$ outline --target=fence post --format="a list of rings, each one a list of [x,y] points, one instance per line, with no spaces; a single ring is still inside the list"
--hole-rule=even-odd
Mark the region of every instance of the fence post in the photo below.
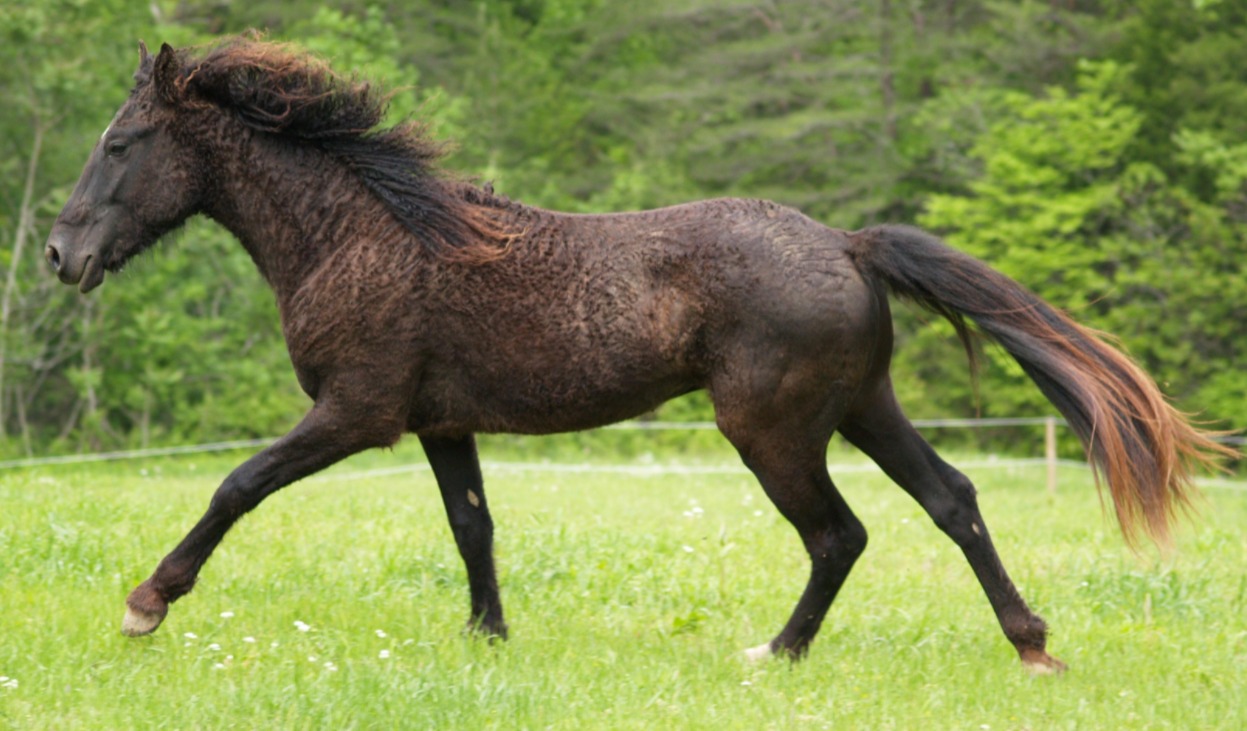
[[[1055,494],[1057,483],[1057,451],[1056,434],[1057,418],[1048,416],[1045,420],[1045,458],[1047,469],[1047,487],[1050,494]]]

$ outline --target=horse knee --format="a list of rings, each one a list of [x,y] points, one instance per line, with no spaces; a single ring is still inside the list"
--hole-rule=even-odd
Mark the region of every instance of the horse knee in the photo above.
[[[487,514],[483,516],[474,516],[470,518],[456,516],[450,519],[450,525],[454,536],[460,545],[469,545],[488,544],[492,542],[493,534],[493,523]]]
[[[868,539],[867,531],[860,521],[855,520],[846,524],[822,531],[812,540],[807,542],[807,549],[813,561],[817,564],[830,564],[848,568],[852,566],[865,550]]]

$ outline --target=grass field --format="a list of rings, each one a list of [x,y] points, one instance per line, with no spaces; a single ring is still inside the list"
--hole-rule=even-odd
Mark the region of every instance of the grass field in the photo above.
[[[387,470],[420,460],[417,448],[370,454],[281,492],[237,526],[205,569],[197,590],[173,606],[166,624],[151,637],[126,640],[118,631],[125,595],[186,532],[238,455],[8,470],[0,477],[0,728],[27,729],[1028,729],[1247,729],[1247,492],[1237,485],[1210,487],[1201,521],[1181,531],[1175,556],[1131,555],[1101,511],[1088,472],[1064,468],[1056,496],[1045,492],[1043,467],[968,468],[1001,553],[1024,595],[1053,628],[1050,650],[1072,667],[1063,677],[1033,678],[1023,671],[963,558],[902,493],[877,473],[843,470],[837,481],[870,532],[870,546],[846,584],[806,662],[747,664],[740,651],[769,639],[787,618],[809,568],[795,535],[730,458],[703,474],[580,472],[488,466],[486,472],[511,641],[494,645],[461,635],[468,605],[465,577],[428,470]]]

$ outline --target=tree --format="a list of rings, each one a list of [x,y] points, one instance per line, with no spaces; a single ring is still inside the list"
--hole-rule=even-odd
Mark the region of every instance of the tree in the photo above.
[[[196,223],[86,299],[56,283],[40,259],[41,242],[91,148],[130,83],[136,40],[194,44],[255,27],[311,48],[342,69],[396,89],[391,116],[422,118],[456,146],[448,165],[527,203],[582,212],[644,208],[719,195],[768,196],[844,229],[882,221],[923,222],[1097,326],[1116,333],[1184,405],[1212,416],[1235,415],[1247,401],[1247,376],[1240,375],[1243,311],[1241,258],[1247,214],[1243,136],[1247,105],[1246,6],[1224,0],[886,0],[711,1],[495,0],[350,5],[335,11],[310,0],[279,2],[15,0],[0,10],[0,296],[0,454],[274,434],[305,405],[290,373],[271,297],[240,248],[215,225]],[[977,404],[955,343],[943,322],[917,322],[915,312],[897,307],[897,388],[918,415],[1031,413],[1045,407],[1011,362],[989,369]],[[709,415],[705,399],[678,405],[682,419]]]
[[[107,120],[94,113],[109,98],[120,99],[124,94],[125,75],[106,81],[95,80],[90,69],[95,58],[137,57],[134,42],[119,29],[151,26],[150,13],[118,0],[106,0],[88,5],[70,0],[16,1],[0,9],[0,85],[6,103],[0,110],[0,158],[4,174],[0,179],[0,264],[4,273],[0,301],[0,435],[17,432],[27,453],[41,429],[56,428],[48,411],[58,411],[63,416],[65,403],[81,413],[92,386],[89,380],[81,384],[87,391],[76,398],[65,376],[72,363],[90,371],[90,351],[73,335],[78,325],[94,316],[90,307],[64,296],[44,268],[41,253],[48,222],[81,160],[79,151],[89,148]],[[12,451],[8,442],[0,451]]]
[[[969,182],[967,193],[933,195],[921,223],[947,233],[950,243],[989,262],[1035,290],[1037,294],[1072,311],[1073,317],[1120,336],[1126,347],[1182,402],[1208,407],[1207,416],[1235,420],[1238,411],[1207,399],[1208,379],[1231,367],[1234,338],[1241,336],[1243,308],[1223,294],[1245,284],[1239,257],[1226,256],[1242,237],[1226,217],[1174,183],[1155,165],[1130,159],[1146,119],[1142,112],[1123,101],[1116,92],[1126,71],[1114,62],[1084,63],[1074,94],[1052,87],[1040,98],[1014,92],[1003,96],[997,118],[971,148],[981,166],[981,174]],[[993,414],[1032,413],[1042,408],[1040,398],[1018,369],[1006,367],[985,375],[986,411]],[[1187,155],[1220,167],[1227,192],[1242,184],[1241,151],[1207,147],[1207,137],[1189,137]],[[921,345],[907,344],[902,357],[920,363],[928,356]],[[1214,390],[1221,394],[1242,386],[1237,379],[1219,379]]]

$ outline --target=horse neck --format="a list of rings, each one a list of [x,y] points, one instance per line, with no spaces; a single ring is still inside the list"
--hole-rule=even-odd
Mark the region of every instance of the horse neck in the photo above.
[[[346,217],[368,216],[373,207],[361,184],[343,166],[316,149],[248,132],[221,154],[214,155],[216,189],[206,213],[233,233],[247,250],[262,275],[274,289],[280,302],[292,295],[333,253],[350,241],[349,233],[366,227],[352,226]]]

